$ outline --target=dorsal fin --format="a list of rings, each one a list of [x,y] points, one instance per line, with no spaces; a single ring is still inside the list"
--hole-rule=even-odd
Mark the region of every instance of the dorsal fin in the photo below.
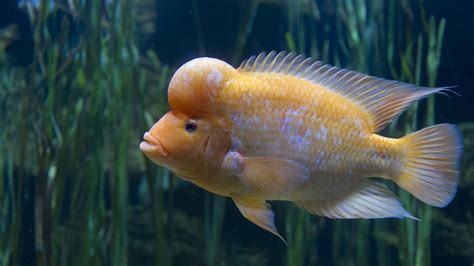
[[[434,93],[438,93],[444,91],[449,91],[448,87],[435,88],[421,87],[407,83],[379,78],[365,74],[340,68],[314,60],[314,59],[293,53],[272,51],[268,55],[264,52],[255,57],[254,55],[248,59],[243,61],[238,70],[242,72],[252,72],[273,73],[289,75],[304,79],[316,84],[332,90],[354,101],[369,113],[371,117],[372,132],[377,132],[381,130],[407,108],[410,103]]]

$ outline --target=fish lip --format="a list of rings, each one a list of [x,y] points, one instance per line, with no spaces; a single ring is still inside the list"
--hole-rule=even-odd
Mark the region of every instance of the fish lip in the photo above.
[[[146,153],[150,153],[158,151],[162,156],[167,156],[168,154],[163,147],[158,137],[154,136],[150,133],[149,132],[145,132],[143,137],[143,141],[140,144],[140,150],[146,154]]]

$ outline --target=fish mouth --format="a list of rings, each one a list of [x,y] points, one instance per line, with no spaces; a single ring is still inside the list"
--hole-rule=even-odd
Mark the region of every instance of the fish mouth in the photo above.
[[[166,157],[168,153],[165,151],[158,138],[158,137],[153,136],[151,133],[147,132],[146,131],[143,137],[143,141],[140,144],[140,150],[146,154],[152,154],[157,152],[161,155]]]

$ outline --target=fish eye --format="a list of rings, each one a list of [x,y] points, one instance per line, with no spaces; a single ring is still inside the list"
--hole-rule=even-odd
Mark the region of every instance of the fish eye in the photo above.
[[[195,121],[188,121],[185,126],[186,131],[191,132],[195,131],[197,127],[197,125]]]

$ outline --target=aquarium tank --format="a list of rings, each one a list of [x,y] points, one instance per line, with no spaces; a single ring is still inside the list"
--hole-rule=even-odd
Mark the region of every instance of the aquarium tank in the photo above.
[[[474,58],[474,1],[396,0],[178,0],[3,0],[0,9],[0,265],[48,266],[53,265],[208,265],[212,266],[259,265],[474,265]],[[139,149],[143,134],[170,109],[167,96],[168,86],[175,71],[186,62],[202,56],[217,58],[237,67],[250,56],[272,51],[286,51],[306,55],[325,63],[387,79],[402,81],[424,87],[449,87],[449,92],[417,101],[379,134],[397,138],[431,125],[443,123],[455,124],[461,132],[464,150],[460,160],[459,183],[454,200],[444,208],[434,208],[420,201],[388,180],[383,181],[397,195],[405,209],[419,219],[333,219],[311,214],[289,202],[272,200],[276,227],[286,242],[246,220],[230,198],[216,195],[176,176],[168,169],[154,164]]]

